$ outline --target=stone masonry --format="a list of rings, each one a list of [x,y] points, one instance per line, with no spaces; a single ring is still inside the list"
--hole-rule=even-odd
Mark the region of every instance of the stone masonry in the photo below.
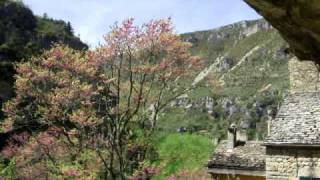
[[[319,91],[320,87],[319,78],[319,74],[317,68],[317,67],[314,62],[310,61],[300,61],[295,57],[296,58],[292,58],[289,62],[290,80],[290,88],[291,92],[310,92]]]
[[[267,180],[297,180],[301,177],[320,177],[320,149],[315,149],[311,148],[311,149],[302,148],[274,147],[267,147],[266,169],[267,173]]]
[[[289,63],[290,79],[290,93],[285,99],[275,119],[272,120],[271,124],[270,135],[266,138],[264,143],[266,146],[266,180],[299,180],[301,177],[320,178],[320,108],[319,75],[317,68],[313,62],[305,61],[298,61],[297,58],[292,58]]]

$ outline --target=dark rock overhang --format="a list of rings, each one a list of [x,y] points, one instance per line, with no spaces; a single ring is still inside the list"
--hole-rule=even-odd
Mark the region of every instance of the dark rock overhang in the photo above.
[[[267,20],[273,26],[277,29],[285,40],[289,43],[290,47],[290,51],[296,55],[300,60],[310,60],[320,64],[320,1],[318,0],[243,0],[248,4]]]

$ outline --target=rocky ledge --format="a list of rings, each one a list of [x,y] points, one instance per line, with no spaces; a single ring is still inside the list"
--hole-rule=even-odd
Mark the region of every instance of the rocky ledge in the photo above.
[[[304,60],[310,60],[320,64],[320,1],[318,0],[243,0],[247,3],[253,8],[275,27],[289,44],[290,46],[290,51],[294,53],[299,59]]]

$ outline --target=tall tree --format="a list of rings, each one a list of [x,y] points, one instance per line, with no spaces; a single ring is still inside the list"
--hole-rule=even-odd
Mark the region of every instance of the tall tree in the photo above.
[[[189,52],[190,44],[181,41],[179,36],[174,33],[170,20],[160,20],[152,21],[139,27],[134,25],[132,18],[123,22],[120,26],[115,25],[110,33],[105,36],[106,43],[94,51],[81,52],[75,51],[65,46],[58,45],[49,51],[45,52],[42,56],[33,58],[29,62],[20,64],[17,70],[19,74],[16,81],[16,90],[17,96],[7,104],[4,109],[8,117],[1,127],[7,131],[23,128],[29,130],[29,135],[24,135],[23,142],[19,141],[20,144],[27,144],[31,142],[41,147],[45,145],[38,140],[44,137],[49,138],[53,134],[60,139],[45,144],[47,150],[45,154],[38,153],[54,163],[58,163],[55,152],[58,142],[64,142],[68,147],[77,148],[79,153],[86,149],[90,149],[95,152],[103,166],[104,178],[109,179],[125,179],[130,170],[130,162],[128,158],[131,144],[135,142],[133,135],[137,129],[143,130],[143,137],[151,136],[156,127],[159,113],[174,99],[192,88],[191,83],[179,83],[178,79],[191,79],[192,73],[199,66],[200,58],[191,56]],[[19,148],[11,148],[7,154],[14,154],[23,151]],[[16,147],[13,143],[7,147]]]

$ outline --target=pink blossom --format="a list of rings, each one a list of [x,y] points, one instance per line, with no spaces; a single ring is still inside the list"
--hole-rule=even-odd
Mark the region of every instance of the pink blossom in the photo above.
[[[13,157],[18,150],[18,146],[12,143],[9,143],[9,144],[5,146],[3,150],[2,149],[1,153],[5,158],[9,158]]]
[[[77,177],[81,176],[81,173],[79,171],[72,169],[65,172],[66,177],[67,176],[72,177]]]

